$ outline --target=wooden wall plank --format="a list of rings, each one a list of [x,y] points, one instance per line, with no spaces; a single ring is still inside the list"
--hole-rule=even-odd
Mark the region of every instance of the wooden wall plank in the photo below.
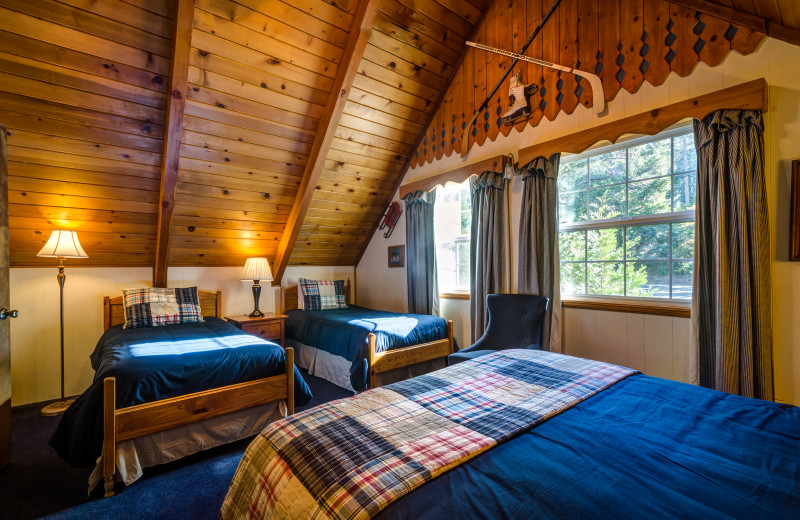
[[[675,41],[670,49],[675,52],[675,56],[671,63],[671,70],[682,77],[688,76],[699,60],[698,54],[695,50],[695,45],[699,37],[692,31],[697,24],[696,11],[675,4],[671,4],[670,18],[673,25],[671,32],[676,36]]]
[[[579,69],[589,72],[594,73],[598,62],[597,55],[599,48],[598,5],[598,0],[578,0],[579,12],[578,28],[579,36],[578,48],[580,65]],[[593,103],[592,97],[591,86],[584,80],[578,79],[576,80],[581,88],[580,103],[586,107],[591,107]],[[649,0],[655,2],[661,2],[661,0]]]
[[[557,9],[552,13],[550,18],[544,26],[541,34],[543,43],[542,54],[544,60],[550,62],[558,62],[560,56],[559,49],[560,9]],[[542,99],[545,103],[543,111],[546,118],[552,122],[560,111],[560,106],[557,100],[558,91],[557,86],[559,80],[562,73],[550,68],[544,68],[543,73],[543,81],[542,85],[545,91]],[[543,7],[550,8],[544,4]],[[543,16],[546,12],[547,11],[543,11]]]
[[[500,6],[500,15],[497,20],[497,31],[498,35],[497,48],[506,49],[516,52],[520,49],[513,49],[513,29],[515,21],[513,17],[513,0],[499,0]],[[496,96],[497,100],[497,111],[490,116],[495,122],[500,134],[507,136],[511,130],[511,126],[503,124],[500,120],[501,116],[506,113],[509,107],[509,92],[507,85],[503,85],[498,91]],[[505,56],[498,55],[496,74],[498,78],[503,74],[511,64],[512,59]],[[558,49],[558,41],[556,41],[555,48]],[[512,71],[513,75],[517,71]],[[510,80],[506,80],[507,84]]]
[[[644,0],[644,29],[648,36],[645,41],[649,49],[648,53],[643,57],[648,64],[644,77],[649,83],[655,86],[661,85],[666,79],[670,71],[670,66],[666,59],[669,49],[665,48],[663,44],[666,40],[668,34],[669,14],[669,4],[662,0]]]
[[[725,34],[729,27],[730,23],[715,17],[704,14],[698,18],[706,25],[701,35],[705,43],[699,54],[700,60],[712,67],[721,64],[723,60],[730,50],[730,43]]]
[[[643,77],[641,70],[642,58],[640,54],[643,43],[643,0],[620,0],[620,32],[622,48],[621,54],[623,59],[621,68],[623,72],[621,86],[627,91],[633,93],[640,87]]]
[[[575,67],[578,61],[578,1],[560,3],[560,26],[559,30],[560,44],[560,56],[559,63],[566,66]],[[560,79],[564,82],[559,94],[564,95],[561,108],[567,115],[573,113],[579,101],[575,93],[577,85],[576,76],[572,74],[562,74]]]

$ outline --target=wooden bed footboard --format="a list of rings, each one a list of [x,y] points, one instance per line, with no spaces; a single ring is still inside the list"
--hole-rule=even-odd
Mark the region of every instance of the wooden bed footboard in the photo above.
[[[453,320],[447,320],[447,338],[440,340],[382,352],[376,352],[376,339],[373,333],[368,334],[368,384],[370,389],[375,387],[375,379],[377,374],[403,367],[440,358],[445,358],[454,352],[453,329]]]
[[[285,348],[286,369],[284,374],[252,381],[124,408],[116,409],[115,377],[104,378],[104,437],[102,455],[105,497],[113,496],[114,491],[116,456],[116,446],[118,442],[197,422],[229,413],[278,401],[286,400],[289,415],[294,414],[294,353],[292,348]]]

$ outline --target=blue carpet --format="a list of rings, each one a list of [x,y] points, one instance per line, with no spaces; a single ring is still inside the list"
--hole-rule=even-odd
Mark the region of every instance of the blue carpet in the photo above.
[[[44,517],[56,519],[181,519],[216,519],[229,484],[244,451],[251,439],[247,439],[190,456],[175,462],[144,470],[144,477],[128,487],[117,484],[115,496],[105,499],[97,489],[91,498],[86,496],[87,481],[90,470],[70,467],[57,456],[47,443],[59,419],[39,416],[40,404],[14,408],[12,412],[12,461],[6,469],[0,471],[0,501],[3,519],[27,519]],[[301,370],[315,398],[306,408],[353,394]]]

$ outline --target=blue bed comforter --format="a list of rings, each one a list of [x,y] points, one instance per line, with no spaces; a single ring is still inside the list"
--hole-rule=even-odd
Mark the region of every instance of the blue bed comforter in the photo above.
[[[123,329],[121,325],[108,329],[99,340],[90,360],[95,373],[93,383],[64,414],[49,444],[71,465],[85,467],[92,466],[101,453],[103,434],[103,378],[116,377],[116,407],[121,408],[281,374],[285,371],[284,351],[279,345],[248,335],[225,321],[217,318],[204,318],[206,322],[132,329]],[[295,368],[295,404],[300,407],[308,403],[312,396],[307,385]]]
[[[741,397],[637,374],[622,381],[519,436],[446,473],[390,505],[377,518],[384,520],[409,518],[439,520],[446,518],[501,519],[522,518],[553,519],[578,518],[695,518],[705,520],[723,518],[800,518],[800,408]]]
[[[358,392],[366,388],[367,369],[367,335],[372,332],[376,335],[376,352],[406,347],[447,338],[447,325],[444,319],[436,316],[416,314],[401,314],[350,305],[346,308],[315,311],[301,310],[290,310],[286,322],[286,336],[305,345],[312,346],[344,358],[351,362],[351,384]]]

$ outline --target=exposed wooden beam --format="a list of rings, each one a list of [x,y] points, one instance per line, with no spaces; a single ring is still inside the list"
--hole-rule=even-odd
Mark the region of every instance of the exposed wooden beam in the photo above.
[[[174,32],[169,80],[169,93],[166,118],[162,164],[158,226],[153,283],[155,287],[166,287],[172,222],[175,204],[175,194],[178,175],[179,156],[184,114],[194,9],[194,0],[177,0],[174,19]]]
[[[455,72],[447,82],[435,109],[430,114],[426,123],[405,163],[404,167],[394,184],[390,197],[394,197],[394,193],[398,191],[403,180],[409,170],[414,159],[414,152],[418,150],[424,139],[427,131],[441,107],[446,96],[460,67],[461,67],[466,55],[470,48],[465,45],[459,58],[455,66]],[[368,248],[380,224],[382,216],[377,219],[367,235],[367,239],[362,247],[354,264],[357,267],[361,259]],[[493,8],[494,0],[487,5],[480,18],[474,26],[468,40],[474,42],[477,33],[485,20],[487,13]],[[462,146],[468,146],[468,143],[463,143]]]
[[[727,21],[737,25],[764,33],[771,37],[796,45],[800,45],[800,30],[784,25],[754,14],[706,0],[670,0],[671,3],[701,12]]]
[[[702,118],[714,111],[722,109],[741,109],[766,111],[768,106],[768,88],[765,79],[757,79],[752,81],[672,104],[579,132],[536,144],[519,150],[519,164],[523,165],[540,156],[548,157],[557,152],[578,154],[582,152],[598,142],[603,141],[616,142],[623,134],[655,135],[673,124],[687,118]]]
[[[354,16],[348,37],[331,91],[328,98],[323,116],[320,121],[297,194],[294,202],[273,264],[274,284],[279,285],[286,268],[320,176],[357,71],[366,48],[373,25],[377,0],[360,0]]]

